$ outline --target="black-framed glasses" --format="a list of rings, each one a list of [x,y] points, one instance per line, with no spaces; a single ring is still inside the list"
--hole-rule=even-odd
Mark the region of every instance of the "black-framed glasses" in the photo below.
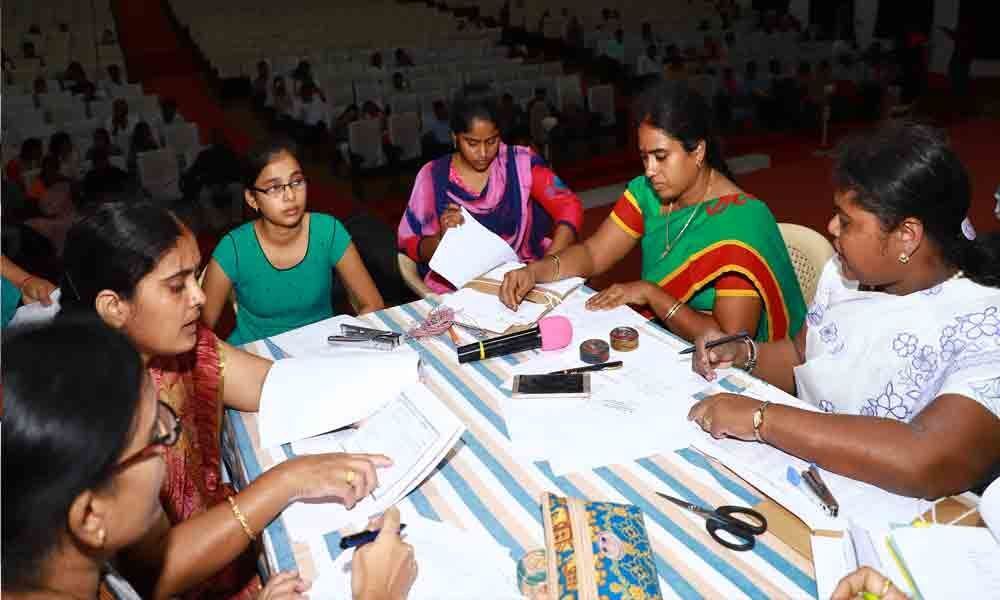
[[[284,195],[285,190],[294,193],[303,188],[308,181],[303,177],[292,180],[284,184],[275,184],[265,188],[258,188],[250,185],[251,190],[265,195],[270,198],[277,199]]]
[[[157,431],[156,436],[151,443],[130,457],[115,465],[114,471],[119,472],[159,452],[159,449],[174,446],[179,439],[182,431],[182,424],[174,409],[160,399],[157,405]]]

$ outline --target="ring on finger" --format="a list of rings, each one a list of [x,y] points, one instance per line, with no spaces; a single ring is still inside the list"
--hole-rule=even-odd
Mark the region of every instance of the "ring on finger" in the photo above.
[[[711,429],[712,419],[710,416],[705,416],[702,420],[702,425],[704,429],[709,430]]]
[[[881,591],[878,595],[879,599],[880,598],[884,597],[888,592],[892,585],[892,581],[888,578],[886,578]]]
[[[345,472],[345,481],[348,485],[352,484],[356,477],[356,472],[348,468]]]

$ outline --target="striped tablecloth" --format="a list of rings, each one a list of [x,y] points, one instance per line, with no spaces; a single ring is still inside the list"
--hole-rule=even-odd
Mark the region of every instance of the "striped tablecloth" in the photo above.
[[[760,537],[751,552],[731,552],[713,541],[706,532],[703,519],[660,498],[654,493],[659,490],[709,507],[727,504],[757,505],[763,498],[753,488],[691,449],[557,477],[545,462],[529,463],[515,456],[500,408],[501,384],[509,377],[511,367],[533,355],[529,353],[460,365],[454,359],[454,345],[445,335],[433,339],[407,342],[420,352],[427,384],[468,427],[461,441],[435,472],[402,502],[427,518],[446,521],[468,530],[485,532],[511,551],[515,559],[545,544],[538,498],[545,491],[589,499],[631,503],[643,509],[656,560],[664,597],[695,598],[815,598],[816,588],[812,563],[770,531]],[[263,532],[264,554],[268,571],[297,569],[308,579],[339,554],[340,532],[330,532],[314,540],[291,540],[280,517]],[[257,446],[257,414],[228,410],[222,445],[236,486],[245,485],[275,463],[275,456]],[[362,318],[373,327],[401,332],[412,327],[437,305],[430,299],[373,313]],[[267,341],[248,345],[248,349],[267,357],[282,358],[282,349]],[[328,321],[308,326],[324,337],[332,327]]]

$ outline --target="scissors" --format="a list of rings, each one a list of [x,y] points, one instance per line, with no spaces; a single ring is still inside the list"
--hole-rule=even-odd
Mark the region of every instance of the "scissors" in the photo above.
[[[764,533],[767,529],[767,520],[761,513],[752,509],[738,506],[721,506],[713,510],[661,493],[657,491],[658,495],[685,509],[689,510],[706,518],[706,528],[709,534],[716,542],[734,551],[748,551],[754,548],[756,536]],[[738,539],[740,543],[731,541],[726,537]],[[719,530],[723,531],[726,535],[720,535]]]

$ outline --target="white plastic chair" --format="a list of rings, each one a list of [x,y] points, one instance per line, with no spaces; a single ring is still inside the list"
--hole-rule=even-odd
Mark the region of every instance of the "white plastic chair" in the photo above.
[[[404,281],[409,288],[421,298],[425,298],[435,293],[428,287],[419,274],[417,264],[405,254],[398,253],[398,262],[401,275]]]
[[[419,158],[421,154],[421,145],[419,119],[417,113],[412,111],[397,114],[395,113],[389,117],[388,124],[390,142],[401,149],[400,159],[405,161]]]
[[[778,226],[787,249],[802,292],[807,305],[811,304],[817,287],[819,278],[825,264],[834,253],[834,249],[828,240],[821,234],[807,227],[789,223],[779,223]]]
[[[155,199],[169,201],[178,199],[182,196],[179,185],[180,176],[176,152],[173,148],[165,148],[137,154],[137,162],[140,185]]]
[[[385,164],[385,158],[382,147],[382,130],[380,120],[375,119],[353,121],[348,127],[348,144],[351,152],[360,156],[362,160],[360,165],[362,169],[376,168]]]
[[[606,84],[602,85],[591,86],[588,90],[587,94],[589,110],[594,113],[600,114],[601,118],[601,125],[607,126],[616,124],[616,115],[614,101],[614,89],[612,85]]]

